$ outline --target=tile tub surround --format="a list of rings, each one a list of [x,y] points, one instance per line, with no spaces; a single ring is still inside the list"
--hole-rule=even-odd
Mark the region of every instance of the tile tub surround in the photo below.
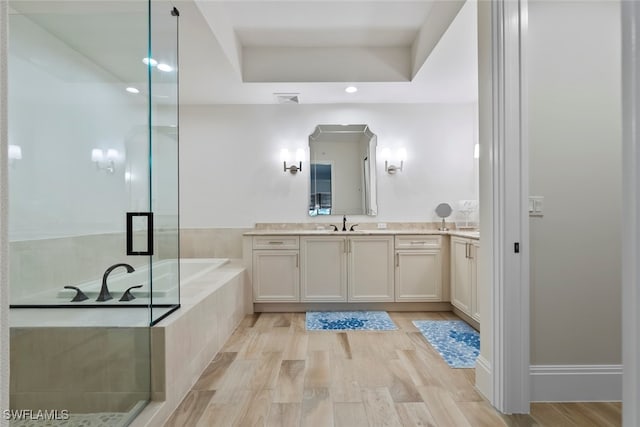
[[[245,316],[252,312],[251,293],[245,270],[240,260],[231,260],[227,264],[193,281],[181,288],[181,308],[151,328],[152,354],[152,401],[132,423],[134,427],[161,425],[175,409],[212,359]]]
[[[148,263],[148,258],[136,256],[126,256],[126,237],[124,233],[101,234],[36,240],[13,241],[9,243],[11,304],[19,303],[21,299],[27,298],[38,293],[61,289],[66,285],[71,285],[101,278],[106,268],[113,264],[123,262],[128,263],[135,267]]]
[[[10,369],[10,397],[11,409],[66,409],[72,413],[127,412],[140,401],[148,400],[150,379],[149,366],[149,327],[114,328],[102,327],[31,327],[27,328],[11,328],[10,339],[11,364]]]
[[[242,258],[242,235],[252,230],[251,228],[185,228],[180,230],[180,249],[182,258]]]

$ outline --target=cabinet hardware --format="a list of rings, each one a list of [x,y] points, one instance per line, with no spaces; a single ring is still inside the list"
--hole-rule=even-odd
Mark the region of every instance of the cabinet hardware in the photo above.
[[[348,253],[351,253],[351,240],[347,240],[348,246]]]
[[[399,253],[396,253],[396,267],[399,267],[400,260],[399,257]]]
[[[299,254],[296,254],[296,268],[300,267],[299,266]]]
[[[470,247],[469,243],[465,243],[465,258],[469,259],[470,257],[470,251],[469,247]]]
[[[410,243],[413,245],[417,245],[419,244],[423,245],[427,242],[421,241],[411,241]]]
[[[269,241],[268,244],[275,245],[280,245],[285,243],[282,241]]]

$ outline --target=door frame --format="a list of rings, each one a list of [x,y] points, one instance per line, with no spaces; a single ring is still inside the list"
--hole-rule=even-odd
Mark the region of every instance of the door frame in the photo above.
[[[479,286],[485,296],[480,302],[483,325],[490,325],[482,330],[481,352],[476,369],[476,385],[495,407],[503,413],[529,413],[530,399],[529,355],[530,351],[529,238],[529,222],[527,204],[529,189],[528,169],[527,106],[525,50],[528,25],[528,0],[478,1],[480,164],[480,226],[484,237],[480,247]]]
[[[637,43],[640,36],[638,32],[640,24],[640,5],[635,1],[621,1],[622,43],[622,88],[623,136],[622,151],[623,157],[622,168],[623,230],[627,230],[622,235],[622,347],[623,369],[622,381],[623,385],[623,426],[637,426],[640,422],[640,411],[636,404],[640,398],[640,316],[636,308],[640,305],[640,265],[636,262],[640,254],[640,143],[640,86],[640,48]]]

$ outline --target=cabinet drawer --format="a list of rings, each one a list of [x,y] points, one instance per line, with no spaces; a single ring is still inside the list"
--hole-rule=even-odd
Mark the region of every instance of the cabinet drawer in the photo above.
[[[440,248],[441,244],[441,235],[405,235],[401,236],[395,236],[395,249],[412,249],[435,248]]]
[[[253,236],[253,249],[299,249],[299,236],[284,236],[272,235],[270,236]]]

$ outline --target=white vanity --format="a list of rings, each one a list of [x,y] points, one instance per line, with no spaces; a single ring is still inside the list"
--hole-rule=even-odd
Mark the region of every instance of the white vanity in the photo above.
[[[477,233],[440,231],[433,229],[415,230],[362,230],[353,232],[306,230],[284,230],[277,227],[273,229],[258,229],[244,234],[244,259],[253,288],[254,311],[304,311],[308,309],[351,309],[428,310],[441,311],[452,310],[451,304],[463,313],[479,322],[476,299],[475,280],[478,240]]]

